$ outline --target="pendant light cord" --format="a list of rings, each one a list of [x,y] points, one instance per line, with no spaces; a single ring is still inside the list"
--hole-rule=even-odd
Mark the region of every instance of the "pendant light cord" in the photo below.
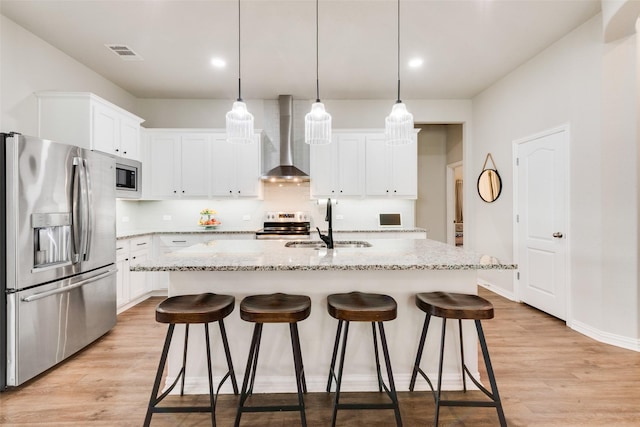
[[[241,28],[240,5],[240,0],[238,0],[238,97],[237,101],[242,102],[241,89]]]
[[[316,77],[317,95],[316,102],[320,103],[319,90],[319,17],[318,19],[319,11],[318,0],[316,0]]]
[[[397,99],[396,103],[401,103],[400,94],[400,0],[398,0],[397,3],[397,68],[398,86]]]

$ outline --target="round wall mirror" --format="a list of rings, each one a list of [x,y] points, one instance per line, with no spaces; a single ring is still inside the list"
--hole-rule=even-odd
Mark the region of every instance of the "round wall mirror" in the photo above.
[[[482,200],[489,203],[494,202],[501,194],[502,185],[500,176],[497,170],[493,169],[484,169],[479,176],[477,184],[478,193]]]

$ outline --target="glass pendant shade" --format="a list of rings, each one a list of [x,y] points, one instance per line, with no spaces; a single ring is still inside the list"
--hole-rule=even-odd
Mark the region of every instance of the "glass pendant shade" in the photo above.
[[[233,103],[232,110],[226,114],[226,125],[227,141],[231,143],[242,144],[253,143],[254,125],[254,118],[252,114],[248,112],[245,102],[237,101]]]
[[[414,126],[413,118],[412,114],[408,112],[404,103],[400,102],[393,105],[391,113],[385,120],[385,137],[387,145],[400,145],[412,143],[412,138]]]
[[[305,143],[313,145],[327,144],[331,143],[332,119],[330,114],[325,111],[324,103],[316,102],[312,104],[311,110],[305,117]]]

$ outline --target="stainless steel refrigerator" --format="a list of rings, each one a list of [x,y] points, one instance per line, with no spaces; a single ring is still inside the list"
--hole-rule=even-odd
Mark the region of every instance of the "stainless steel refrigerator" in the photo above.
[[[2,173],[0,211],[3,226],[0,231],[2,311],[0,318],[0,390],[21,384],[59,363],[109,331],[116,324],[115,211],[115,160],[109,156],[77,147],[12,133],[0,135]]]

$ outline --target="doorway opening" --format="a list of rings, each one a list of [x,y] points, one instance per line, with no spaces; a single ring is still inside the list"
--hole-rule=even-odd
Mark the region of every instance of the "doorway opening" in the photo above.
[[[460,231],[459,244],[463,244],[463,233],[462,200],[464,199],[462,191],[463,147],[463,124],[419,124],[420,131],[418,135],[418,198],[416,202],[416,227],[427,230],[427,238],[456,245],[456,226]],[[460,180],[458,193],[456,197],[456,180]],[[457,208],[459,209],[459,216],[455,216]],[[456,204],[456,198],[460,201]],[[458,174],[456,179],[456,169]]]

